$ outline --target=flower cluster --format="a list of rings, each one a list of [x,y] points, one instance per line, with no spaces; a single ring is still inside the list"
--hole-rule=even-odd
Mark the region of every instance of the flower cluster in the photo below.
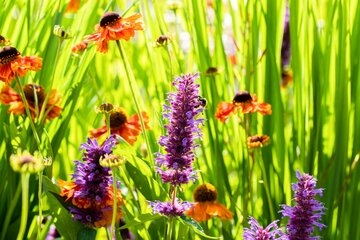
[[[85,150],[84,154],[83,161],[75,161],[75,172],[73,175],[74,182],[68,182],[60,180],[58,182],[61,189],[61,196],[66,197],[66,201],[70,200],[73,206],[69,207],[70,212],[74,215],[74,220],[78,220],[83,224],[89,227],[101,227],[111,225],[112,208],[113,204],[113,198],[116,197],[118,202],[116,219],[119,220],[122,214],[121,211],[122,196],[120,190],[116,189],[116,194],[111,186],[112,180],[110,168],[102,167],[99,162],[100,159],[111,153],[116,141],[114,137],[110,136],[102,145],[99,145],[96,139],[88,139],[87,143],[82,144],[80,149]]]
[[[237,93],[236,93],[232,102],[233,103],[225,102],[221,102],[219,103],[214,117],[222,122],[225,122],[230,116],[236,113],[241,110],[243,114],[258,112],[264,115],[270,114],[272,113],[271,106],[271,104],[258,102],[257,98],[255,94],[250,94],[249,92],[245,91],[241,91]]]
[[[176,78],[173,84],[178,92],[170,93],[167,99],[171,106],[164,105],[164,118],[168,118],[168,124],[164,125],[168,133],[164,136],[160,137],[159,144],[165,148],[166,154],[158,153],[156,161],[159,166],[156,173],[160,173],[163,183],[169,183],[175,188],[181,184],[185,184],[196,179],[196,173],[193,169],[192,164],[194,160],[195,156],[193,151],[196,146],[194,140],[201,137],[199,125],[203,124],[204,119],[196,119],[196,116],[203,111],[202,102],[199,96],[199,85],[194,82],[198,78],[198,74],[188,74]],[[155,202],[150,202],[150,206],[152,206],[155,213],[160,213],[169,216],[176,216],[183,215],[184,211],[191,206],[185,202],[179,203],[175,196],[176,192],[174,190],[172,202],[165,203],[157,201]],[[166,170],[160,168],[165,166]]]
[[[244,240],[287,240],[287,236],[278,228],[277,224],[278,220],[274,221],[271,223],[264,229],[253,217],[249,217],[249,219],[248,223],[250,224],[250,228],[244,228],[244,235],[243,233]]]
[[[324,207],[322,203],[314,198],[318,195],[322,196],[323,189],[316,189],[316,179],[312,176],[305,173],[302,176],[298,170],[295,174],[299,181],[291,186],[294,193],[294,201],[297,203],[294,207],[282,205],[283,210],[280,211],[283,217],[289,217],[289,221],[287,227],[288,236],[290,240],[295,240],[300,239],[304,240],[311,239],[317,239],[311,236],[313,234],[315,226],[319,228],[320,230],[326,226],[320,222],[321,218],[324,213]]]

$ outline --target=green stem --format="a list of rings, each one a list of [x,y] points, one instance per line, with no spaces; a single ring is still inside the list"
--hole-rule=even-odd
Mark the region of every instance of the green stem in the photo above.
[[[107,135],[109,138],[111,134],[110,123],[110,113],[106,112],[105,115],[107,130]]]
[[[114,235],[116,240],[115,226],[117,211],[117,199],[116,195],[117,191],[116,182],[116,176],[115,172],[116,168],[112,168],[113,186],[114,195],[113,200],[113,211],[111,227],[110,238],[110,240],[114,239],[113,238]]]
[[[38,227],[38,232],[37,239],[40,239],[41,232],[42,216],[42,183],[43,171],[42,171],[37,174],[39,174],[38,191],[38,206],[39,210]]]
[[[170,217],[168,224],[167,234],[166,238],[167,240],[171,240],[172,235],[173,223],[173,217]]]
[[[20,228],[18,232],[17,240],[22,240],[24,237],[25,232],[27,224],[28,212],[28,206],[29,186],[29,180],[30,174],[28,173],[23,173],[21,174],[22,190],[22,206],[21,217]]]
[[[124,66],[127,76],[127,78],[131,92],[136,108],[137,113],[139,117],[144,137],[146,142],[148,154],[151,163],[152,161],[152,155],[153,155],[151,150],[149,141],[146,133],[146,129],[145,126],[141,112],[141,110],[135,94],[133,83],[135,80],[133,73],[130,66],[125,52],[119,40],[116,40],[116,43],[123,61]]]
[[[50,95],[51,90],[54,82],[55,72],[59,57],[59,55],[61,47],[63,40],[64,39],[60,38],[56,53],[54,62],[54,66],[52,70],[51,76],[50,80],[51,78],[49,89],[49,91],[45,98],[44,102],[42,103],[42,107],[41,112],[39,117],[40,123],[44,123],[44,122],[49,111],[46,112],[46,106],[48,102]]]
[[[1,235],[1,240],[4,240],[6,235],[9,224],[12,217],[13,212],[18,202],[19,197],[21,192],[21,181],[19,181],[16,191],[14,196],[10,202],[10,206],[8,208],[3,226],[2,232]]]
[[[25,107],[26,114],[30,121],[30,125],[34,135],[36,141],[38,146],[38,149],[41,155],[41,150],[40,145],[41,147],[41,142],[38,134],[33,121],[31,115],[27,101],[25,95],[24,91],[21,84],[20,80],[18,76],[16,76],[16,80],[17,86],[19,90],[21,97]]]

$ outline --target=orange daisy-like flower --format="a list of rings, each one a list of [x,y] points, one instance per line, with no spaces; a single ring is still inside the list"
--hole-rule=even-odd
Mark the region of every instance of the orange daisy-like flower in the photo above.
[[[247,138],[247,144],[248,148],[257,148],[265,146],[268,144],[269,144],[270,137],[266,135],[255,135]]]
[[[69,182],[62,180],[58,180],[58,184],[61,190],[60,195],[62,197],[66,197],[66,201],[70,201],[73,206],[78,209],[73,208],[73,211],[82,214],[87,213],[85,212],[91,213],[99,218],[98,220],[92,223],[91,227],[95,227],[98,228],[103,227],[110,226],[112,221],[112,210],[114,198],[114,192],[112,186],[109,186],[106,188],[107,192],[106,196],[102,198],[100,202],[96,199],[83,198],[80,196],[76,196],[73,194],[81,188],[77,186],[75,182]],[[123,199],[121,191],[117,189],[116,195],[117,201],[117,208],[116,221],[119,221],[122,215],[121,207]]]
[[[214,117],[222,122],[225,122],[230,116],[236,113],[240,110],[242,110],[242,113],[246,114],[247,113],[251,113],[258,112],[264,115],[273,113],[272,112],[271,107],[271,105],[267,103],[259,103],[255,94],[251,94],[246,91],[241,91],[237,93],[236,94],[232,103],[224,102],[219,103]]]
[[[23,88],[32,118],[34,119],[39,116],[36,116],[36,99],[37,97],[38,109],[38,114],[42,111],[43,103],[47,95],[44,88],[36,84],[26,84]],[[6,84],[2,89],[0,93],[0,100],[2,103],[10,106],[7,112],[17,115],[25,114],[25,107],[20,95],[13,89]],[[46,105],[45,110],[48,113],[45,119],[49,120],[57,117],[60,115],[62,108],[56,104],[60,103],[61,98],[55,89],[52,89]],[[34,97],[36,93],[36,98]]]
[[[110,130],[111,134],[116,134],[120,136],[124,139],[130,144],[134,144],[136,141],[142,130],[140,119],[137,113],[128,118],[123,108],[117,107],[111,111],[110,118]],[[105,124],[103,127],[96,129],[90,131],[90,135],[96,138],[98,138],[103,135],[107,133],[107,127]],[[141,112],[142,116],[146,129],[150,129],[149,124],[149,118],[146,112]]]
[[[14,78],[15,80],[15,75],[18,75],[20,77],[25,76],[28,70],[32,70],[37,71],[41,69],[42,65],[42,59],[36,56],[21,56],[20,52],[16,48],[7,46],[0,49],[0,80],[7,84],[11,83]]]
[[[118,13],[114,12],[107,12],[100,18],[100,23],[95,26],[96,33],[91,34],[84,37],[84,40],[90,42],[88,41],[94,42],[97,46],[97,51],[105,53],[108,51],[108,41],[113,40],[118,40],[123,39],[129,41],[135,34],[135,30],[143,30],[143,24],[141,19],[142,15],[140,13],[136,13],[131,16],[126,18],[122,18]]]
[[[195,190],[193,194],[193,198],[195,203],[192,208],[191,208],[185,212],[187,216],[194,218],[195,220],[199,222],[208,220],[213,217],[218,217],[224,220],[231,220],[233,216],[232,212],[231,212],[224,206],[216,201],[217,197],[217,191],[215,187],[209,183],[205,183],[205,184],[198,186]]]

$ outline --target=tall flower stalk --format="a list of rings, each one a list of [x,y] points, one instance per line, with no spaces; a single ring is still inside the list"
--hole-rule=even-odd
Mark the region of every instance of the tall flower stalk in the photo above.
[[[156,163],[158,164],[157,171],[161,176],[163,183],[171,183],[170,192],[171,202],[163,202],[157,201],[149,203],[153,208],[154,213],[159,213],[170,217],[167,239],[171,239],[172,224],[173,222],[172,217],[180,216],[184,215],[184,211],[192,205],[187,202],[179,202],[176,196],[177,187],[182,184],[186,184],[191,181],[195,181],[197,177],[196,171],[194,171],[192,164],[195,158],[194,149],[196,148],[195,139],[201,137],[201,133],[199,127],[205,120],[201,118],[197,119],[196,116],[203,111],[201,99],[199,96],[199,84],[195,84],[195,80],[198,78],[198,74],[188,74],[176,78],[173,84],[176,89],[176,93],[169,93],[167,98],[169,105],[164,105],[164,118],[168,119],[168,123],[164,126],[167,131],[166,135],[160,137],[159,144],[165,148],[166,154],[157,153]]]
[[[283,210],[280,211],[283,217],[289,217],[289,221],[287,225],[287,229],[289,240],[303,240],[318,239],[319,237],[312,236],[316,226],[320,229],[320,230],[326,226],[320,222],[321,218],[324,213],[324,207],[322,203],[314,198],[318,195],[322,197],[323,189],[316,189],[316,179],[312,176],[305,173],[302,176],[298,170],[295,174],[299,181],[291,186],[294,193],[294,201],[297,203],[294,207],[282,205]]]

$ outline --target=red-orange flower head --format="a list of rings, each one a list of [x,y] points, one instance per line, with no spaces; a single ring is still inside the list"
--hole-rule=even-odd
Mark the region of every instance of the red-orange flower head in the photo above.
[[[13,47],[5,46],[0,51],[0,80],[8,84],[14,80],[16,75],[21,77],[25,76],[28,70],[32,70],[37,71],[41,69],[42,65],[42,59],[38,57],[34,56],[27,56],[23,57],[17,49]]]
[[[23,88],[30,112],[33,119],[37,118],[36,113],[36,101],[38,108],[38,114],[41,112],[43,105],[45,99],[47,95],[44,88],[39,85],[35,84],[26,84]],[[20,95],[13,89],[6,84],[2,89],[0,93],[0,100],[2,103],[10,106],[8,112],[17,115],[25,114],[25,107],[22,100]],[[55,89],[52,89],[48,98],[46,105],[45,111],[48,112],[45,119],[49,120],[58,117],[61,113],[62,108],[57,105],[61,100],[60,96]]]
[[[245,91],[241,91],[237,93],[236,93],[233,99],[232,103],[224,102],[220,102],[218,106],[214,117],[222,122],[225,122],[230,116],[236,113],[240,110],[242,110],[242,113],[246,114],[247,113],[251,113],[258,112],[264,115],[273,113],[272,112],[271,107],[271,105],[267,103],[259,103],[255,94],[250,94],[249,92]]]
[[[111,134],[116,134],[120,136],[130,144],[134,144],[136,141],[142,130],[141,124],[139,116],[135,114],[128,118],[128,117],[124,109],[120,107],[117,107],[111,110],[110,117],[110,130]],[[98,138],[107,133],[107,128],[106,123],[103,127],[89,131],[90,135],[96,138]],[[150,129],[149,122],[149,118],[146,112],[141,112],[142,116],[146,129]]]
[[[266,135],[255,135],[247,138],[247,144],[248,148],[259,148],[267,145],[268,144],[269,144],[270,137]]]
[[[186,211],[186,215],[191,217],[195,219],[195,220],[199,222],[208,220],[213,217],[218,217],[224,220],[232,220],[233,215],[226,207],[216,201],[218,194],[216,188],[212,184],[206,183],[201,185],[200,185],[194,190],[193,197],[195,203],[192,208]]]
[[[76,13],[80,7],[81,0],[70,0],[70,1],[65,11],[67,14],[67,12],[72,13]]]
[[[94,42],[97,46],[97,51],[104,53],[108,52],[108,41],[113,40],[119,40],[123,39],[127,41],[134,37],[136,30],[143,30],[143,23],[141,19],[142,15],[140,13],[136,13],[126,18],[122,18],[118,13],[114,12],[107,12],[100,18],[100,23],[95,26],[96,33],[91,34],[84,37],[83,43],[82,47],[87,42]]]

